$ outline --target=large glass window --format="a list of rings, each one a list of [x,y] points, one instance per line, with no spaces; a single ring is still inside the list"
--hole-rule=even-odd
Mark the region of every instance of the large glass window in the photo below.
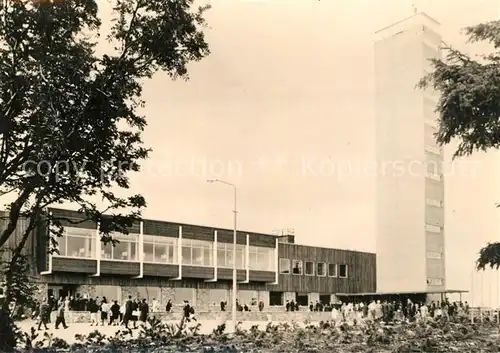
[[[119,241],[113,246],[113,244],[109,243],[105,245],[103,243],[101,250],[101,258],[105,260],[133,261],[138,261],[138,234],[128,234],[114,233],[110,235],[114,239]]]
[[[233,253],[234,251],[232,243],[218,243],[217,246],[217,257],[218,255],[217,264],[218,267],[227,268],[233,268]],[[246,256],[246,246],[238,244],[236,246],[236,269],[246,269],[246,264],[245,260]]]
[[[65,257],[84,258],[96,258],[96,230],[72,227],[65,227],[64,234],[61,238],[56,239],[58,243],[59,256]]]
[[[204,241],[187,239],[182,239],[182,265],[205,266],[213,266],[213,243],[208,241]]]
[[[279,273],[284,274],[290,274],[290,266],[291,264],[289,259],[281,258],[279,260]]]
[[[250,270],[267,271],[274,271],[274,249],[262,247],[250,246],[249,249],[249,266]]]
[[[178,264],[177,255],[177,248],[178,240],[177,238],[158,236],[144,235],[143,248],[144,246],[144,261],[153,263]]]

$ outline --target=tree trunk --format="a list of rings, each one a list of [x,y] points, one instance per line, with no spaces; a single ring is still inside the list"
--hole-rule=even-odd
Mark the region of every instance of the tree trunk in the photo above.
[[[18,337],[16,337],[16,329],[14,321],[10,311],[8,305],[6,310],[4,303],[0,309],[0,352],[12,352],[16,348],[18,341]]]
[[[31,221],[17,246],[12,252],[12,256],[4,272],[5,278],[5,297],[0,309],[0,352],[12,352],[17,346],[19,338],[16,334],[17,328],[14,321],[14,317],[16,305],[15,304],[12,311],[9,303],[16,302],[17,298],[13,297],[14,292],[10,289],[17,285],[14,282],[14,273],[17,269],[17,262],[20,258],[22,254],[22,251],[33,227],[33,221]]]

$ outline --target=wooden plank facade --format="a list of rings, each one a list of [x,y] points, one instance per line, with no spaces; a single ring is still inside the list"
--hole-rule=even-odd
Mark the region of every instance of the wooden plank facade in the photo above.
[[[297,260],[302,261],[303,267],[302,274],[279,274],[278,285],[268,285],[269,290],[274,291],[306,293],[312,292],[321,294],[340,293],[357,293],[369,289],[374,292],[376,291],[376,254],[370,253],[308,246],[293,244],[279,243],[279,259]],[[318,276],[317,271],[317,263],[323,263],[327,266],[325,276]],[[342,279],[339,275],[338,270],[340,264],[347,265],[347,277]],[[306,274],[305,267],[305,262],[313,262],[314,266],[314,274],[310,275]],[[337,272],[335,277],[329,276],[328,269],[328,264],[333,264],[337,265]]]
[[[233,269],[209,266],[195,266],[155,263],[141,263],[137,261],[120,261],[116,260],[60,257],[48,255],[48,236],[46,228],[41,227],[33,235],[27,245],[27,252],[34,255],[36,272],[41,282],[50,284],[93,285],[158,286],[177,288],[197,288],[206,289],[231,288]],[[352,251],[312,247],[278,242],[278,237],[266,234],[238,231],[237,236],[237,244],[273,249],[278,246],[276,264],[279,258],[303,261],[304,267],[306,261],[321,262],[328,264],[346,264],[348,268],[348,278],[324,276],[309,276],[305,274],[278,274],[274,271],[237,270],[238,287],[242,289],[270,291],[277,292],[318,293],[322,294],[337,293],[376,292],[376,271],[375,254]],[[182,238],[215,242],[215,237],[218,244],[233,244],[233,230],[153,220],[142,220],[142,230],[144,235],[179,238],[181,227]],[[75,211],[56,209],[50,209],[53,214],[76,221],[82,219],[82,215]],[[97,231],[97,224],[88,221],[75,224],[62,222],[67,226]],[[130,229],[130,233],[139,234],[141,230],[141,224],[137,223]],[[20,228],[10,242],[15,242],[24,225],[20,224]]]

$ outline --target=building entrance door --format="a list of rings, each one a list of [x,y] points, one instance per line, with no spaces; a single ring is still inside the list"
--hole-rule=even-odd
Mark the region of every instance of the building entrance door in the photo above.
[[[65,298],[70,296],[74,296],[76,292],[76,285],[62,285],[52,284],[48,286],[48,292],[47,294],[49,298],[52,296],[57,300],[61,298]]]
[[[320,295],[319,298],[320,303],[324,305],[329,305],[331,300],[331,296],[330,294],[326,294],[324,295]]]

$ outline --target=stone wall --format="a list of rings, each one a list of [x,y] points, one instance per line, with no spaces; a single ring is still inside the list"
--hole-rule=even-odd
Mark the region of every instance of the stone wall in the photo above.
[[[197,308],[205,308],[211,305],[210,300],[210,290],[208,289],[197,289],[196,292],[196,299],[194,305]]]
[[[231,305],[232,289],[173,288],[171,287],[148,287],[145,292],[142,287],[122,286],[116,288],[116,295],[105,295],[109,300],[116,299],[121,303],[125,302],[130,295],[133,299],[145,297],[150,302],[155,298],[160,302],[160,306],[163,310],[170,299],[174,305],[182,304],[184,300],[187,300],[195,306],[203,311],[208,310],[208,306],[214,306],[220,309],[220,301],[227,300],[229,308]],[[265,308],[269,307],[269,291],[258,291],[238,290],[238,298],[241,304],[246,304],[250,306],[251,300],[254,297],[258,302],[262,299]],[[77,290],[82,296],[86,294],[89,297],[103,296],[102,290],[98,290],[102,287],[109,289],[108,286],[84,285],[80,285]],[[295,293],[292,292],[284,294],[291,300],[295,298]],[[47,294],[47,284],[41,284],[43,287],[41,293]],[[149,292],[149,297],[145,294]]]
[[[315,303],[320,300],[319,293],[310,293],[309,292],[308,297],[309,302]]]
[[[125,301],[128,300],[128,299],[130,295],[132,299],[135,299],[139,297],[139,292],[137,288],[137,287],[122,286],[121,289],[121,303],[127,302]]]
[[[181,303],[185,300],[190,301],[188,302],[192,303],[197,300],[196,299],[196,289],[194,288],[173,288],[174,290],[174,295],[173,302],[177,304]]]
[[[94,285],[80,285],[77,291],[79,293],[83,296],[85,295],[88,297],[94,297],[97,295],[96,286]]]
[[[160,290],[160,304],[162,308],[165,308],[166,304],[167,304],[168,300],[172,300],[173,303],[175,298],[175,293],[174,288],[166,287],[161,287]]]

